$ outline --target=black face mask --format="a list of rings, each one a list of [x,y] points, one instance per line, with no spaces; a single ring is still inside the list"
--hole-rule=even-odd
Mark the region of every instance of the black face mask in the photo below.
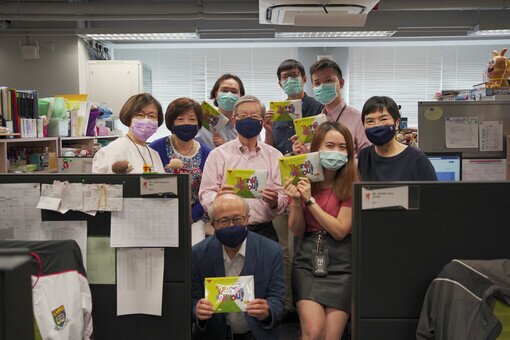
[[[242,244],[242,242],[246,239],[248,232],[247,226],[229,226],[231,227],[226,227],[215,231],[216,238],[220,241],[220,243],[227,247],[231,248],[235,248]]]
[[[192,139],[197,135],[198,131],[198,125],[184,124],[182,125],[174,125],[171,130],[172,133],[176,135],[179,139],[186,142]]]
[[[259,135],[262,129],[262,121],[257,120],[252,118],[245,118],[247,119],[243,119],[236,122],[236,129],[238,133],[239,134],[244,137],[249,139]]]
[[[377,126],[365,129],[366,135],[369,141],[378,146],[384,145],[393,139],[396,133],[396,129],[395,125],[380,125],[382,126]]]

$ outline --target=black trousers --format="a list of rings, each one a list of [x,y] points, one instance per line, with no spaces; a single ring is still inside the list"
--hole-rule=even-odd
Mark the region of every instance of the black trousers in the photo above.
[[[225,340],[256,340],[255,336],[254,336],[250,330],[249,332],[242,334],[236,334],[231,332],[230,325],[227,325],[227,335]]]
[[[263,236],[264,236],[276,242],[279,242],[278,236],[272,222],[263,222],[265,223],[256,224],[252,224],[248,226],[249,231],[251,231]]]

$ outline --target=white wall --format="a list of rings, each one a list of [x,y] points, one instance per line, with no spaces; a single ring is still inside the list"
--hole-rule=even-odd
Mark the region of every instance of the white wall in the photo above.
[[[86,93],[87,89],[86,82],[87,84],[87,62],[90,58],[84,42],[82,39],[77,39],[77,48],[78,66],[79,88],[79,93]]]
[[[22,89],[34,89],[39,91],[39,96],[44,97],[56,94],[73,93],[79,93],[78,50],[78,38],[75,36],[38,36],[30,37],[30,44],[34,44],[38,41],[40,48],[40,60],[22,60],[19,42],[21,40],[22,44],[26,44],[26,37],[10,36],[0,38],[0,86],[7,86]]]

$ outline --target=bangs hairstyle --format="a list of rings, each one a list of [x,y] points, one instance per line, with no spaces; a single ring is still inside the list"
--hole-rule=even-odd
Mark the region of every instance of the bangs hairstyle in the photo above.
[[[315,63],[310,66],[310,71],[309,69],[310,76],[313,76],[313,74],[319,71],[329,68],[333,69],[336,74],[338,78],[338,80],[343,79],[342,76],[342,72],[338,64],[335,62],[329,59],[322,59],[315,62]]]
[[[171,131],[177,118],[186,112],[191,108],[196,115],[199,129],[202,125],[203,119],[203,111],[199,103],[192,99],[185,97],[180,98],[176,99],[169,104],[166,110],[165,117],[165,123],[167,128]]]
[[[292,59],[287,59],[280,64],[277,70],[277,74],[278,80],[281,80],[281,73],[292,69],[298,69],[302,77],[306,76],[305,75],[305,71],[304,67],[299,61]]]
[[[161,104],[151,94],[145,93],[141,93],[130,97],[123,106],[120,111],[119,116],[120,121],[126,126],[129,127],[131,124],[132,116],[140,112],[147,106],[151,104],[155,105],[157,109],[158,119],[158,127],[163,123],[163,114]]]
[[[245,95],[245,89],[243,84],[241,80],[238,76],[231,74],[226,73],[228,74],[224,74],[219,78],[218,78],[213,87],[210,93],[210,99],[214,99],[214,105],[218,108],[218,104],[216,100],[216,94],[219,89],[220,85],[221,82],[225,80],[232,79],[236,81],[238,83],[240,92],[239,98],[240,97]]]
[[[392,98],[385,96],[373,96],[366,101],[363,107],[362,112],[361,118],[363,123],[364,123],[366,115],[373,113],[383,112],[385,108],[386,110],[391,116],[394,120],[396,122],[400,117],[399,107]]]
[[[332,130],[337,131],[342,134],[345,140],[348,157],[348,162],[336,172],[333,183],[333,188],[338,198],[343,201],[352,198],[352,184],[360,179],[357,167],[355,163],[354,148],[353,138],[347,127],[341,123],[335,122],[326,122],[321,124],[314,134],[311,143],[310,152],[314,152],[319,151],[319,149],[324,140],[327,133]],[[317,193],[319,189],[318,183],[312,183],[312,192]]]

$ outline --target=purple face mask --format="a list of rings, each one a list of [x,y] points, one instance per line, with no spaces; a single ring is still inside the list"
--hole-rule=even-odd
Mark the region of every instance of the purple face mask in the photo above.
[[[133,135],[141,141],[145,141],[151,136],[155,133],[158,128],[158,122],[152,119],[144,118],[146,119],[140,119],[132,120],[129,128]]]

